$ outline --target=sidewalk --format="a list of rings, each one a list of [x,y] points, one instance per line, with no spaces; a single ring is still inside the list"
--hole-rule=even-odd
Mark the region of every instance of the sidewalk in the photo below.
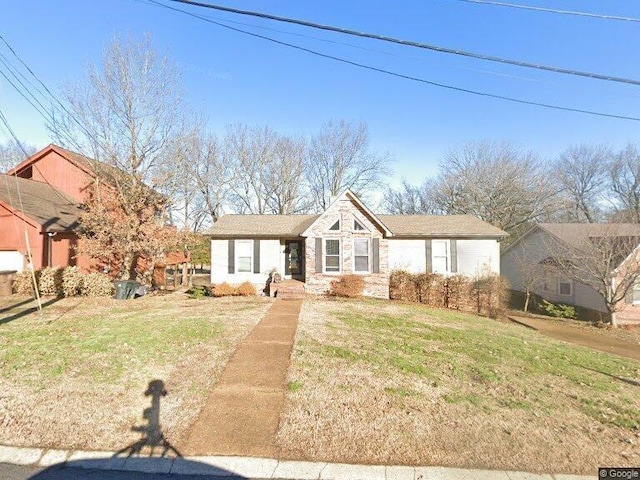
[[[605,352],[634,359],[640,361],[640,345],[631,342],[594,333],[567,325],[563,325],[556,322],[535,318],[520,316],[509,315],[508,318],[514,322],[539,331],[541,334],[568,342]]]
[[[6,463],[31,466],[60,468],[67,467],[103,470],[201,476],[205,475],[209,478],[224,478],[320,480],[591,480],[597,477],[596,473],[587,476],[556,474],[535,474],[524,472],[477,470],[429,466],[421,467],[338,464],[318,462],[281,461],[268,458],[221,456],[185,457],[174,458],[158,457],[115,457],[115,452],[99,452],[54,450],[0,446],[0,463]]]
[[[287,373],[301,306],[303,300],[276,300],[264,317],[241,344],[231,357],[198,417],[188,433],[186,441],[177,447],[184,455],[238,455],[273,456],[277,454],[275,439],[280,417],[284,404]]]

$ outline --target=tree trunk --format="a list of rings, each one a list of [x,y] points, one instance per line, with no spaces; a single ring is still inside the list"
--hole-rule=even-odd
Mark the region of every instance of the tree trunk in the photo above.
[[[528,312],[528,308],[530,299],[530,292],[528,289],[526,292],[524,307],[524,312]]]
[[[618,326],[617,316],[617,312],[616,311],[612,311],[611,313],[610,311],[610,322],[612,327],[617,328]]]

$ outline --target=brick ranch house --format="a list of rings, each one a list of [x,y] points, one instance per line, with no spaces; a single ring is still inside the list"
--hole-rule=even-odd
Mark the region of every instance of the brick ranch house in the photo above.
[[[507,233],[474,217],[466,215],[437,216],[421,215],[378,215],[371,212],[354,193],[347,191],[336,197],[324,212],[318,215],[223,215],[206,234],[211,237],[211,282],[237,284],[248,280],[261,290],[265,285],[271,272],[279,272],[284,278],[303,281],[306,293],[322,294],[329,289],[331,281],[343,274],[357,274],[363,276],[365,283],[365,296],[389,298],[389,275],[394,270],[401,269],[416,273],[425,272],[474,276],[487,270],[499,274],[499,242]]]
[[[605,318],[609,315],[602,295],[589,285],[576,281],[565,271],[560,271],[553,267],[553,259],[559,255],[568,256],[573,248],[580,252],[584,243],[599,238],[616,238],[630,239],[627,245],[635,245],[640,237],[640,224],[609,224],[543,223],[535,226],[503,251],[501,261],[502,274],[508,279],[513,290],[523,292],[528,284],[532,292],[549,302],[566,304],[580,307],[580,318],[596,320]],[[617,319],[624,321],[640,321],[640,281],[628,290],[625,298],[619,303]],[[632,252],[625,252],[623,256],[631,253],[612,273],[620,271],[633,255],[640,255],[640,245]],[[638,265],[638,261],[634,261],[634,268]]]

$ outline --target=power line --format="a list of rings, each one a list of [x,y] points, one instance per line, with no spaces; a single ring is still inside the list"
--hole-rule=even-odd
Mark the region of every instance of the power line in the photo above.
[[[490,0],[456,0],[456,1],[469,3],[482,4],[520,9],[550,13],[586,17],[609,20],[632,22],[640,23],[640,18],[611,15],[584,12],[549,8],[518,4],[514,4]]]
[[[585,77],[600,80],[636,85],[640,86],[640,80],[638,80],[564,68],[515,60],[472,52],[433,45],[409,40],[404,40],[366,32],[361,32],[349,29],[279,16],[259,12],[244,10],[191,0],[169,0],[174,2],[232,13],[299,25],[322,30],[335,32],[359,37],[366,38],[444,53],[468,57],[493,62],[512,65],[525,68],[529,68],[570,75]]]
[[[632,121],[640,121],[640,117],[634,117],[581,109],[525,100],[517,98],[483,92],[445,84],[403,74],[372,66],[363,64],[335,56],[322,53],[303,47],[244,30],[239,29],[213,20],[206,17],[160,3],[155,0],[147,0],[148,2],[216,25],[233,31],[265,40],[318,56],[354,66],[360,68],[378,72],[400,78],[473,95],[497,99],[517,103],[564,111]]]

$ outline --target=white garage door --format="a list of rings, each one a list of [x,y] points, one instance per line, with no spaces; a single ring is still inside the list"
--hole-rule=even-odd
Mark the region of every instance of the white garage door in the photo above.
[[[9,270],[17,271],[19,272],[23,270],[24,264],[24,259],[23,255],[19,252],[15,251],[0,251],[0,271]]]

